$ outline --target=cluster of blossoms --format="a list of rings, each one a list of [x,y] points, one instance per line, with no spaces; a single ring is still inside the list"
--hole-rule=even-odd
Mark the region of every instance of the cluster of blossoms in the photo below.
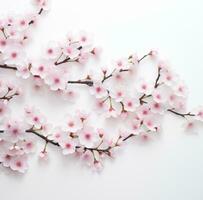
[[[81,31],[78,35],[74,35],[71,33],[67,34],[66,38],[60,42],[50,42],[46,48],[43,52],[43,57],[41,60],[30,62],[26,54],[25,47],[29,38],[30,34],[30,26],[35,23],[44,10],[47,10],[48,6],[48,2],[43,0],[34,0],[34,2],[38,8],[39,12],[33,15],[27,16],[23,16],[9,17],[5,19],[0,20],[0,67],[15,70],[17,76],[26,79],[33,75],[36,87],[40,87],[44,83],[48,85],[50,89],[55,91],[59,90],[63,93],[70,97],[71,97],[73,91],[68,86],[68,84],[76,83],[79,81],[70,81],[71,75],[67,66],[68,63],[75,64],[84,65],[88,60],[92,56],[97,57],[102,50],[98,47],[93,46],[91,38],[89,37],[87,33]]]
[[[71,35],[73,34],[68,34],[63,42],[51,42],[44,51],[44,56],[42,60],[34,63],[30,66],[30,72],[35,78],[39,82],[43,82],[49,86],[51,90],[55,91],[59,90],[64,93],[68,94],[70,91],[68,85],[72,83],[70,80],[70,73],[67,67],[68,63],[74,64],[72,63],[77,63],[81,65],[85,64],[88,60],[90,56],[97,56],[101,50],[98,48],[93,46],[89,37],[85,32],[80,32],[77,36]]]
[[[28,39],[29,41],[30,35],[30,26],[32,26],[36,22],[43,11],[47,9],[46,2],[47,1],[41,1],[35,0],[34,2],[38,8],[39,9],[36,13],[24,16],[18,15],[20,16],[9,16],[3,19],[0,19],[0,61],[1,67],[16,70],[16,75],[24,78],[28,78],[30,74],[29,75],[30,65],[29,60],[27,57],[25,49]]]
[[[83,32],[76,36],[69,34],[62,43],[51,42],[44,51],[44,58],[37,62],[33,62],[27,59],[24,47],[29,35],[29,27],[34,23],[44,10],[48,9],[48,0],[33,0],[38,10],[38,13],[29,17],[9,17],[0,21],[0,28],[1,32],[0,39],[0,68],[15,70],[17,75],[25,79],[29,78],[30,76],[34,77],[36,86],[40,88],[41,84],[45,84],[49,86],[50,90],[58,91],[67,94],[70,99],[75,93],[67,86],[70,84],[85,85],[95,101],[93,112],[96,111],[107,120],[108,118],[121,119],[125,122],[118,129],[116,136],[111,137],[107,130],[91,125],[90,114],[79,111],[74,115],[66,115],[64,122],[60,126],[54,127],[50,126],[45,117],[36,109],[32,107],[25,108],[24,116],[21,120],[12,118],[9,107],[9,103],[12,99],[21,94],[21,90],[11,83],[0,80],[0,162],[4,167],[8,167],[13,170],[24,173],[28,167],[28,156],[35,151],[35,147],[37,142],[36,138],[43,140],[45,144],[39,155],[41,159],[48,159],[48,152],[47,148],[49,144],[59,147],[64,155],[74,155],[95,169],[100,170],[103,165],[103,160],[107,157],[114,157],[115,150],[122,146],[125,142],[134,137],[147,140],[155,134],[160,132],[163,118],[167,113],[171,113],[183,118],[185,121],[184,126],[185,132],[195,132],[197,127],[203,120],[203,107],[199,107],[189,112],[186,107],[187,93],[187,88],[178,75],[174,73],[170,67],[159,59],[156,51],[152,51],[140,58],[136,54],[131,55],[127,58],[117,60],[113,62],[112,67],[107,68],[103,68],[97,73],[87,74],[85,79],[71,80],[71,75],[68,69],[69,64],[75,64],[84,65],[90,56],[98,56],[100,52],[99,48],[93,46],[88,35]],[[156,70],[155,77],[149,80],[140,74],[140,65],[145,59],[152,60]]]

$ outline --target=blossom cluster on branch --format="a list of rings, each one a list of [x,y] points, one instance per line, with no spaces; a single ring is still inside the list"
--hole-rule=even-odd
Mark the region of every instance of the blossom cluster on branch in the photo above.
[[[91,112],[89,114],[79,111],[74,115],[69,115],[65,116],[63,124],[59,126],[54,126],[50,128],[46,118],[38,109],[31,107],[26,107],[24,111],[24,115],[20,120],[12,117],[9,106],[10,102],[21,94],[21,89],[11,83],[0,79],[0,162],[2,166],[7,167],[15,171],[24,173],[28,167],[28,155],[34,152],[38,139],[44,141],[44,146],[40,153],[40,158],[44,159],[48,159],[48,145],[53,145],[59,148],[64,155],[68,155],[72,154],[78,157],[94,169],[99,170],[103,167],[103,160],[107,157],[114,158],[115,150],[119,148],[131,138],[139,138],[146,140],[161,131],[162,119],[168,112],[184,119],[184,130],[194,132],[199,123],[203,122],[203,107],[198,107],[189,112],[186,106],[187,96],[187,88],[185,84],[173,70],[165,63],[160,60],[156,51],[153,50],[140,58],[135,54],[130,55],[129,57],[120,59],[113,62],[111,68],[102,68],[93,73],[89,73],[85,76],[76,80],[72,80],[68,66],[76,64],[85,65],[86,61],[92,57],[99,56],[101,49],[92,44],[91,39],[86,33],[82,32],[76,36],[68,34],[65,41],[50,43],[43,53],[43,58],[36,62],[31,61],[26,55],[25,47],[31,31],[31,27],[43,12],[49,8],[47,0],[34,0],[37,12],[29,16],[22,16],[10,17],[0,20],[0,69],[12,70],[16,71],[17,76],[27,80],[32,76],[36,86],[40,88],[43,84],[48,85],[49,89],[54,91],[58,91],[70,98],[74,97],[75,91],[69,86],[75,83],[79,87],[83,85],[94,98],[94,110],[105,119],[112,118],[122,118],[126,125],[125,128],[120,128],[118,134],[113,138],[109,137],[108,131],[103,128],[93,126],[90,119]],[[139,74],[140,64],[145,60],[151,60],[155,66],[156,74],[153,80],[148,80]]]

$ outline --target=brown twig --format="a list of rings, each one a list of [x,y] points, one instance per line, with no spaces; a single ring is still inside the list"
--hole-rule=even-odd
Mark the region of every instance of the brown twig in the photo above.
[[[161,70],[161,68],[158,68],[158,73],[155,83],[154,88],[157,88],[159,85],[159,80],[161,76],[161,72],[160,74]]]
[[[179,113],[179,112],[172,109],[170,109],[166,110],[176,115],[180,116],[184,118],[187,116],[191,116],[192,117],[196,116],[196,115],[189,112],[187,113]]]
[[[5,64],[4,65],[0,65],[0,68],[4,69],[17,70],[17,68],[15,67],[9,66]]]
[[[139,63],[151,54],[147,54],[145,55],[138,60],[138,64]]]
[[[38,13],[38,15],[41,15],[44,10],[42,9],[44,8],[41,8]],[[34,20],[32,20],[27,24],[30,25],[34,24]]]
[[[64,64],[70,62],[77,62],[77,59],[73,59],[73,60],[69,58],[71,57],[66,57],[64,60],[60,61],[57,60],[54,64],[57,66],[58,65]]]
[[[71,84],[83,84],[88,86],[91,87],[93,86],[93,81],[89,80],[81,81],[83,80],[80,80],[76,81],[69,81],[66,83]]]

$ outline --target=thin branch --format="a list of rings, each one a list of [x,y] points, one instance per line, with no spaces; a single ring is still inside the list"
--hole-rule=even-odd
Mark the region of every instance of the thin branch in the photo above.
[[[138,60],[138,64],[139,63],[147,57],[150,55],[148,54],[145,55]]]
[[[129,135],[123,139],[123,143],[124,142],[131,138],[135,136],[135,134],[131,134]]]
[[[153,95],[149,95],[143,94],[139,99],[141,105],[148,102],[144,101],[145,99],[151,97]]]
[[[59,146],[59,143],[52,141],[54,140],[47,139],[49,138],[39,133],[32,129],[30,129],[25,131],[28,133],[31,133],[39,137],[44,140],[47,144],[49,143],[55,145],[55,146]]]
[[[172,109],[170,109],[166,110],[176,115],[180,116],[184,118],[187,116],[191,116],[192,117],[196,116],[196,115],[189,112],[187,113],[180,113]]]
[[[155,82],[154,88],[157,88],[159,85],[159,83],[158,83],[161,76],[161,72],[160,74],[161,70],[161,68],[158,68],[158,75]]]
[[[110,75],[106,76],[103,77],[102,82],[103,83],[110,78],[111,78],[116,70],[115,68],[112,73]],[[130,70],[128,69],[121,69],[120,68],[119,73],[125,72],[128,72]]]
[[[15,67],[9,66],[5,64],[4,65],[0,65],[0,68],[4,69],[17,70],[17,68]]]
[[[41,8],[38,13],[38,15],[41,15],[44,10],[42,9],[44,8]],[[34,24],[34,20],[32,20],[27,24],[30,25]]]
[[[83,81],[80,80],[76,81],[68,81],[68,84],[83,84],[88,86],[91,87],[93,86],[93,81],[89,80]]]

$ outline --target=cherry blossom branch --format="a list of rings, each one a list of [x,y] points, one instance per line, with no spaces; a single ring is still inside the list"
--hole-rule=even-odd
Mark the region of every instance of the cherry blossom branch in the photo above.
[[[47,143],[49,143],[56,146],[60,146],[59,145],[58,143],[53,141],[53,140],[48,139],[48,137],[43,135],[39,133],[33,129],[32,128],[28,130],[26,130],[27,133],[31,133],[39,137],[45,141]]]
[[[58,66],[66,63],[75,62],[83,64],[88,60],[91,55],[98,55],[98,48],[92,45],[87,35],[83,33],[73,37],[72,35],[68,35],[64,43],[51,44],[44,51],[44,58],[38,63],[30,63],[28,58],[24,58],[25,53],[24,44],[24,40],[28,38],[27,31],[30,25],[35,24],[35,18],[47,9],[47,0],[35,1],[39,10],[32,18],[23,17],[22,20],[17,18],[8,22],[7,18],[0,29],[2,37],[0,44],[2,63],[0,69],[7,69],[16,71],[16,75],[26,79],[30,76],[36,78],[36,86],[41,86],[41,83],[47,84],[51,90],[55,91],[59,90],[63,95],[73,97],[74,92],[67,84],[87,85],[89,90],[96,100],[95,105],[99,112],[106,118],[116,118],[121,117],[127,121],[128,125],[125,130],[120,130],[117,138],[109,138],[105,130],[101,130],[84,123],[89,114],[79,112],[65,118],[62,126],[50,129],[44,117],[37,109],[31,108],[25,108],[25,120],[13,119],[10,115],[8,103],[14,96],[19,95],[19,90],[13,85],[0,80],[0,116],[1,124],[5,129],[0,131],[3,137],[0,137],[0,146],[4,150],[0,154],[0,164],[13,170],[21,172],[25,172],[27,163],[27,155],[32,152],[35,141],[27,135],[35,136],[45,142],[41,158],[48,152],[46,150],[48,143],[61,149],[64,155],[75,154],[86,158],[89,154],[91,158],[90,165],[96,166],[97,164],[101,164],[104,157],[112,157],[113,149],[120,147],[123,143],[136,136],[146,139],[149,133],[157,133],[161,127],[161,120],[166,113],[169,112],[186,119],[188,118],[186,128],[191,129],[197,121],[203,121],[203,108],[198,108],[194,115],[192,112],[184,113],[178,111],[185,106],[186,95],[184,85],[168,67],[158,65],[157,74],[152,84],[148,84],[147,80],[142,80],[130,89],[123,88],[124,82],[129,77],[123,76],[119,73],[130,72],[142,61],[150,55],[157,62],[157,51],[151,51],[139,59],[136,55],[132,55],[127,58],[121,59],[116,61],[113,71],[103,70],[103,75],[97,80],[93,79],[89,74],[85,79],[72,80],[68,80],[68,70],[64,69],[65,66]],[[113,77],[115,80],[112,84],[107,85],[103,83]],[[158,88],[161,84],[164,84],[168,87]],[[139,80],[139,72],[135,80]],[[25,63],[23,67],[18,63]],[[28,131],[26,127],[32,127]],[[13,28],[11,33],[9,28]],[[170,93],[165,93],[167,89]],[[50,133],[48,136],[46,132]]]
[[[104,74],[104,76],[101,82],[103,83],[110,78],[111,78],[116,71],[116,69],[114,69],[112,73],[107,76]],[[139,63],[151,54],[149,53],[145,55],[136,61]],[[120,68],[119,73],[131,71],[128,69],[121,69]]]
[[[111,152],[110,151],[114,148],[120,146],[118,143],[121,138],[122,143],[123,142],[124,142],[137,135],[134,134],[131,134],[123,138],[120,136],[119,136],[117,141],[116,141],[114,145],[108,147],[103,149],[104,148],[98,148],[101,146],[99,145],[96,147],[91,148],[83,146],[76,146],[76,149],[83,148],[85,152],[86,151],[88,150],[92,152],[94,151],[97,151],[99,153],[104,153],[109,156],[111,156]],[[46,145],[48,144],[52,144],[52,145],[60,147],[59,143],[52,140],[47,137],[49,136],[45,136],[39,133],[32,128],[28,130],[26,130],[27,133],[31,133],[45,141]],[[0,130],[0,133],[4,133],[4,131],[2,130]],[[103,141],[102,140],[100,144],[102,144]]]
[[[116,70],[112,70],[114,71],[110,74],[111,75],[105,76],[105,74],[101,82],[103,83],[110,78],[111,78]],[[126,69],[122,69],[118,71],[120,72],[118,73],[127,72],[130,70]]]

